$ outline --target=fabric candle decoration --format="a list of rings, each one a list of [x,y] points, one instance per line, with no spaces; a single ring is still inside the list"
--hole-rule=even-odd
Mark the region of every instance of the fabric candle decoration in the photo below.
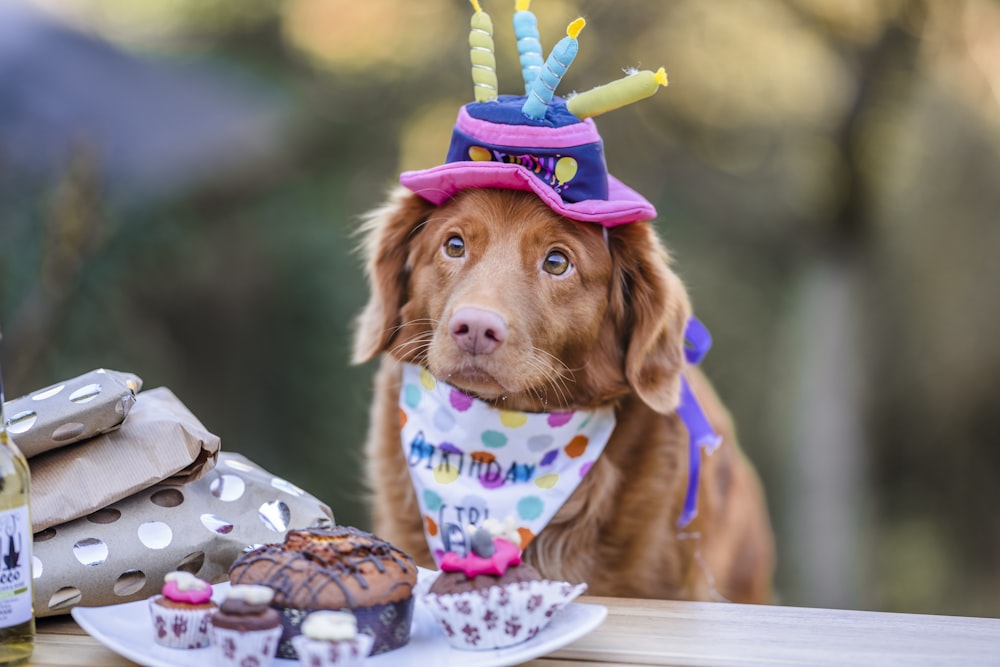
[[[470,0],[475,12],[472,17],[469,37],[470,51],[475,98],[477,102],[486,102],[496,100],[498,92],[492,21],[488,14],[481,9],[478,0]]]
[[[567,31],[567,36],[558,42],[546,60],[544,65],[528,91],[527,98],[522,108],[524,115],[532,119],[540,119],[544,117],[555,92],[557,86],[577,55],[579,48],[578,35],[585,25],[584,18],[578,18],[569,24]]]
[[[479,4],[480,0],[470,0],[475,10],[471,43],[490,55],[487,68],[473,67],[477,99],[460,107],[444,163],[434,167],[401,173],[400,183],[433,205],[440,205],[462,191],[474,188],[502,188],[535,192],[543,202],[560,215],[573,220],[596,223],[608,227],[655,218],[655,206],[609,173],[602,141],[592,116],[649,96],[667,83],[665,70],[634,72],[623,80],[571,97],[573,108],[555,90],[579,51],[578,35],[586,24],[582,17],[568,24],[566,35],[553,49],[524,95],[500,94],[498,89],[493,53],[492,26]],[[531,0],[516,0],[513,8],[514,30],[520,52],[531,51],[524,42],[538,33],[537,21],[529,8]],[[481,74],[490,74],[488,88],[480,87]],[[525,82],[532,78],[526,64],[521,67]],[[473,48],[474,64],[478,52]]]
[[[567,102],[567,109],[580,119],[596,116],[653,95],[660,86],[668,86],[666,71],[662,67],[654,73],[648,70],[628,72],[625,77],[597,87],[569,98]]]
[[[524,82],[526,94],[530,93],[531,86],[538,76],[544,63],[537,20],[533,12],[529,10],[530,0],[516,0],[516,10],[513,17],[513,24]]]

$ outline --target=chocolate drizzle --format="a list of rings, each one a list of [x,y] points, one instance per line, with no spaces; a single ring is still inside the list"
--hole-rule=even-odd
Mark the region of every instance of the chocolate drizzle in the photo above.
[[[289,532],[283,544],[266,545],[241,556],[230,569],[230,579],[233,584],[253,583],[268,586],[276,592],[271,606],[311,609],[369,606],[410,597],[416,580],[416,565],[408,555],[375,536],[351,527],[335,526],[328,529],[313,529]]]

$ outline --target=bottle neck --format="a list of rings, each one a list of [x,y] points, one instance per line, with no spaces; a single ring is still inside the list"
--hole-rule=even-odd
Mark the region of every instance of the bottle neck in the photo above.
[[[4,445],[10,444],[10,439],[7,430],[7,424],[4,406],[4,400],[3,379],[2,368],[0,368],[0,442]]]

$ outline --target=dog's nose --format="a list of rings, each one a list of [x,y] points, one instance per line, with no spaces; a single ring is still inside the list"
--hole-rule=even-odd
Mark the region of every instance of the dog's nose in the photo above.
[[[507,327],[502,317],[493,311],[472,307],[460,307],[453,313],[449,326],[452,337],[462,351],[476,355],[493,353],[507,339]]]

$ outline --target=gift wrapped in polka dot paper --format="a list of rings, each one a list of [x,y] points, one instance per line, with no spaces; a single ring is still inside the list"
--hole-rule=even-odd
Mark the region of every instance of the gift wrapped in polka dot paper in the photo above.
[[[127,418],[120,427],[92,438],[45,452],[30,459],[32,482],[31,514],[34,533],[79,518],[165,480],[183,483],[196,480],[214,466],[221,446],[220,438],[209,431],[168,388],[162,387],[139,393]]]
[[[143,381],[135,374],[105,369],[97,369],[74,378],[57,383],[4,403],[8,431],[26,458],[88,439],[119,428],[130,412]]]
[[[217,465],[195,482],[184,484],[165,481],[76,520],[35,533],[33,563],[35,614],[40,617],[65,613],[75,606],[99,606],[143,599],[160,591],[165,574],[176,570],[189,572],[213,583],[226,582],[229,565],[247,548],[281,540],[291,527],[331,526],[334,518],[329,507],[296,486],[264,470],[240,454],[222,452]]]
[[[100,369],[38,390],[4,405],[9,429],[20,447],[26,442],[32,478],[31,511],[34,537],[32,567],[35,616],[41,617],[68,612],[73,606],[98,606],[144,599],[160,591],[168,572],[187,572],[215,584],[225,580],[231,563],[247,548],[281,540],[289,529],[331,525],[334,519],[330,508],[296,486],[265,471],[238,453],[221,453],[221,439],[208,430],[169,389],[162,387],[140,392],[142,380],[134,374]]]

